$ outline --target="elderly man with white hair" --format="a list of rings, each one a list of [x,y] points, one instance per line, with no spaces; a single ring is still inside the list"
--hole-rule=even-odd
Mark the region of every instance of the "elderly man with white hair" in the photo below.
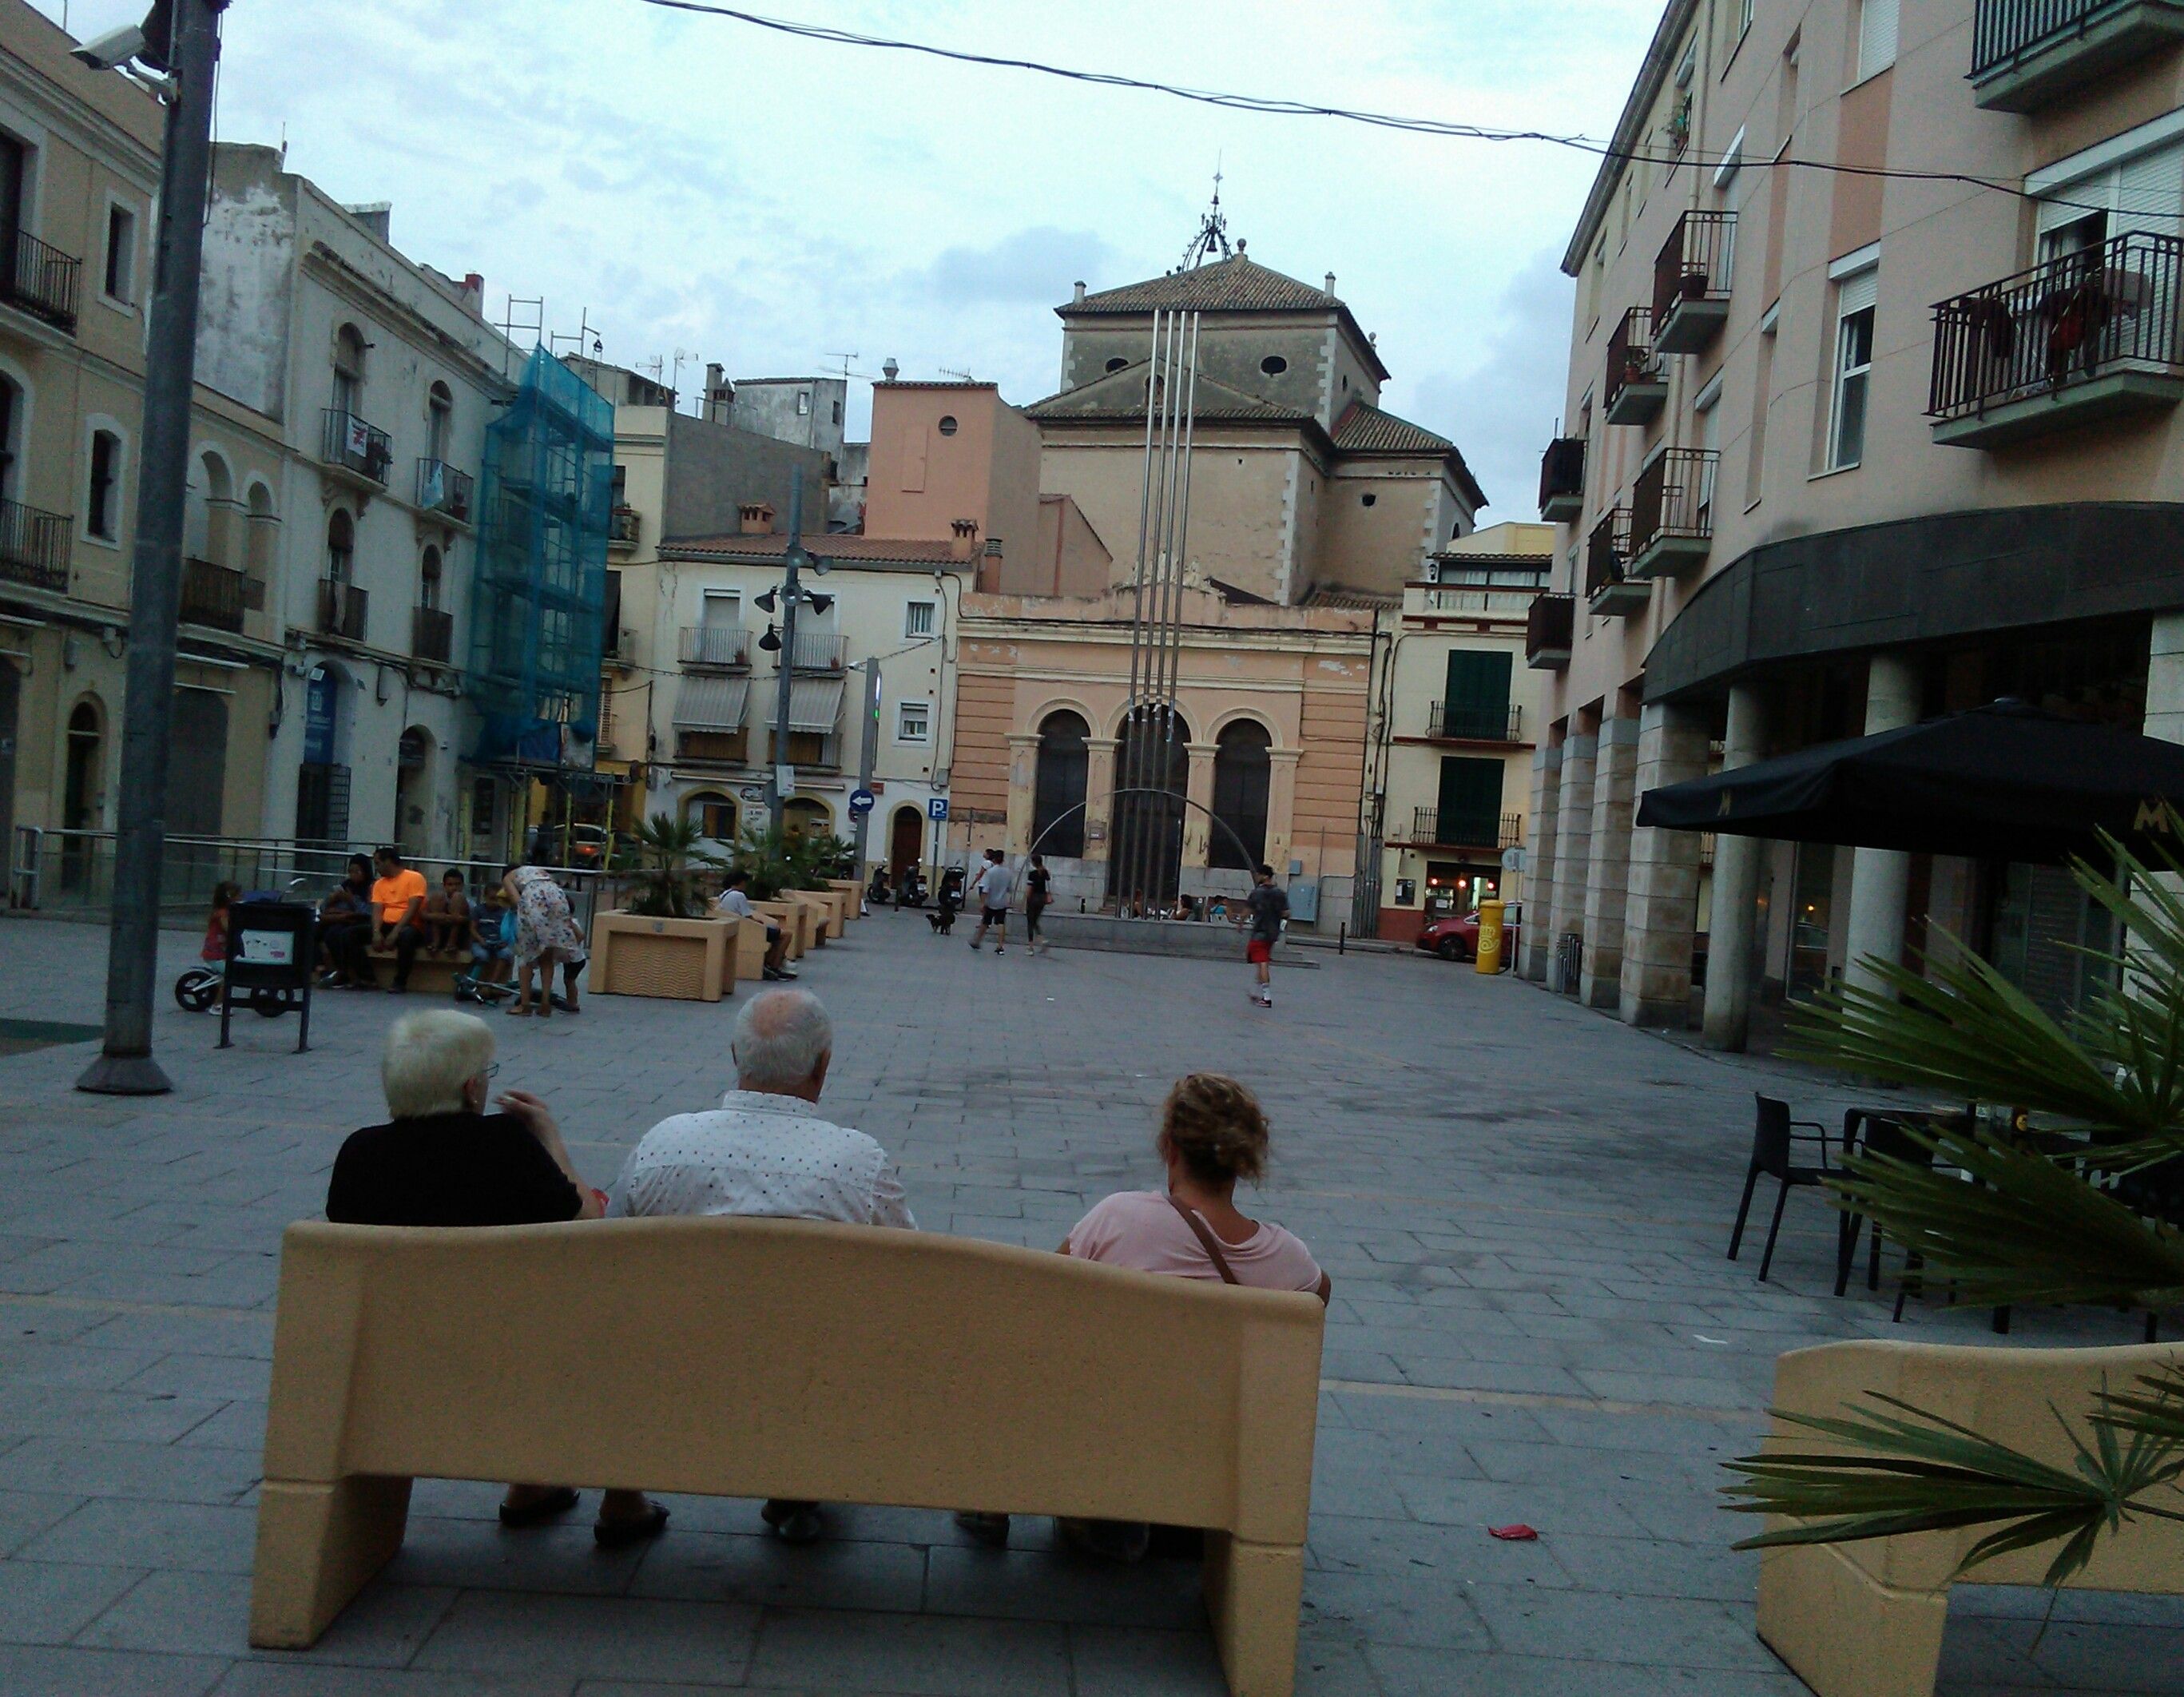
[[[760,994],[740,1010],[732,1041],[738,1081],[716,1109],[672,1116],[648,1130],[624,1163],[610,1213],[632,1216],[738,1215],[803,1219],[916,1229],[900,1180],[879,1143],[861,1132],[834,1124],[814,1112],[833,1058],[833,1029],[824,1006],[809,991],[783,990]],[[762,1517],[777,1535],[791,1543],[810,1543],[824,1529],[817,1504],[777,1499],[766,1504]]]

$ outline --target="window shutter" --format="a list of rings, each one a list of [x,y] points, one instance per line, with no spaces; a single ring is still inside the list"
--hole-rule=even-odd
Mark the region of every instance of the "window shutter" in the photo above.
[[[1447,656],[1444,706],[1445,734],[1497,740],[1505,734],[1508,712],[1513,656],[1507,651],[1451,650]]]
[[[2184,220],[2184,144],[2170,144],[2123,162],[2115,173],[2114,210],[2110,220],[2110,235],[2137,231],[2175,237]],[[2103,196],[2071,193],[2069,198],[2096,201]]]
[[[1485,848],[1499,846],[1500,818],[1505,766],[1502,761],[1446,756],[1440,762],[1435,840]]]
[[[1897,56],[1898,26],[1898,0],[1864,0],[1860,8],[1858,75],[1861,81],[1892,64]]]
[[[1871,267],[1841,279],[1838,286],[1838,320],[1847,318],[1858,312],[1874,307],[1877,299],[1877,267]]]

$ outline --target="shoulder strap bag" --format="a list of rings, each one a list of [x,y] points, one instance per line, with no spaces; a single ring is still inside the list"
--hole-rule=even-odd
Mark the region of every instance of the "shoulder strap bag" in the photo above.
[[[1224,1283],[1235,1286],[1240,1282],[1234,1274],[1216,1236],[1199,1214],[1168,1192],[1167,1198],[1191,1229],[1205,1249]]]

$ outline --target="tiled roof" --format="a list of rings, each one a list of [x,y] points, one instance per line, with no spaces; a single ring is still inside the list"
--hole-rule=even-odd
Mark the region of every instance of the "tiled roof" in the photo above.
[[[1022,409],[1028,416],[1039,420],[1142,420],[1145,416],[1145,372],[1149,361],[1139,360],[1076,388],[1049,396]],[[1193,396],[1193,416],[1199,421],[1216,420],[1302,424],[1311,421],[1311,414],[1279,406],[1200,372]]]
[[[1337,421],[1332,438],[1338,450],[1345,454],[1386,454],[1453,459],[1461,484],[1476,507],[1486,505],[1486,498],[1457,448],[1448,439],[1360,400],[1353,401]]]
[[[1056,310],[1063,316],[1112,313],[1140,313],[1161,308],[1212,311],[1324,311],[1342,310],[1343,303],[1334,294],[1261,265],[1240,254],[1233,258],[1095,293]]]
[[[878,538],[857,533],[833,533],[805,536],[803,545],[812,555],[849,564],[957,565],[970,569],[976,559],[956,559],[949,541]],[[660,543],[660,552],[665,556],[760,561],[777,560],[785,555],[788,540],[785,533],[764,535],[728,535],[708,538],[668,539]]]
[[[1314,585],[1301,604],[1305,606],[1368,611],[1393,610],[1401,606],[1401,597],[1335,585]]]

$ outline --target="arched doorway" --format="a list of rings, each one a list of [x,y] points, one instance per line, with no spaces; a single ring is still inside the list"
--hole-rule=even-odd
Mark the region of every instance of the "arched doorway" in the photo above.
[[[806,797],[793,797],[787,801],[783,809],[783,829],[785,835],[793,838],[827,835],[832,830],[832,811],[826,803]]]
[[[1040,724],[1036,771],[1032,839],[1042,854],[1071,857],[1082,857],[1084,849],[1084,804],[1087,799],[1089,726],[1082,717],[1072,711],[1061,710],[1048,714]]]
[[[1159,911],[1173,906],[1178,884],[1189,766],[1189,728],[1182,716],[1162,711],[1125,718],[1116,753],[1113,828],[1110,841],[1108,896],[1135,912]],[[1165,792],[1123,795],[1124,790]]]
[[[1210,832],[1208,859],[1211,868],[1249,870],[1264,860],[1268,807],[1271,735],[1265,727],[1253,721],[1238,720],[1223,728],[1218,734],[1213,768],[1212,811],[1227,829],[1216,826]]]
[[[393,840],[400,846],[406,858],[426,854],[431,849],[431,817],[433,802],[435,738],[425,728],[414,725],[404,730],[398,745],[398,766]]]
[[[62,816],[63,829],[71,833],[97,830],[103,822],[103,711],[94,700],[84,700],[72,710],[68,722]],[[90,841],[73,835],[64,840],[60,883],[64,890],[78,891],[88,889],[96,860]]]
[[[888,870],[889,884],[899,885],[906,874],[922,861],[925,824],[923,817],[916,807],[905,804],[894,810],[890,826]]]
[[[739,840],[739,809],[734,798],[716,790],[697,790],[684,795],[680,805],[682,819],[695,822],[703,838],[732,851]]]

